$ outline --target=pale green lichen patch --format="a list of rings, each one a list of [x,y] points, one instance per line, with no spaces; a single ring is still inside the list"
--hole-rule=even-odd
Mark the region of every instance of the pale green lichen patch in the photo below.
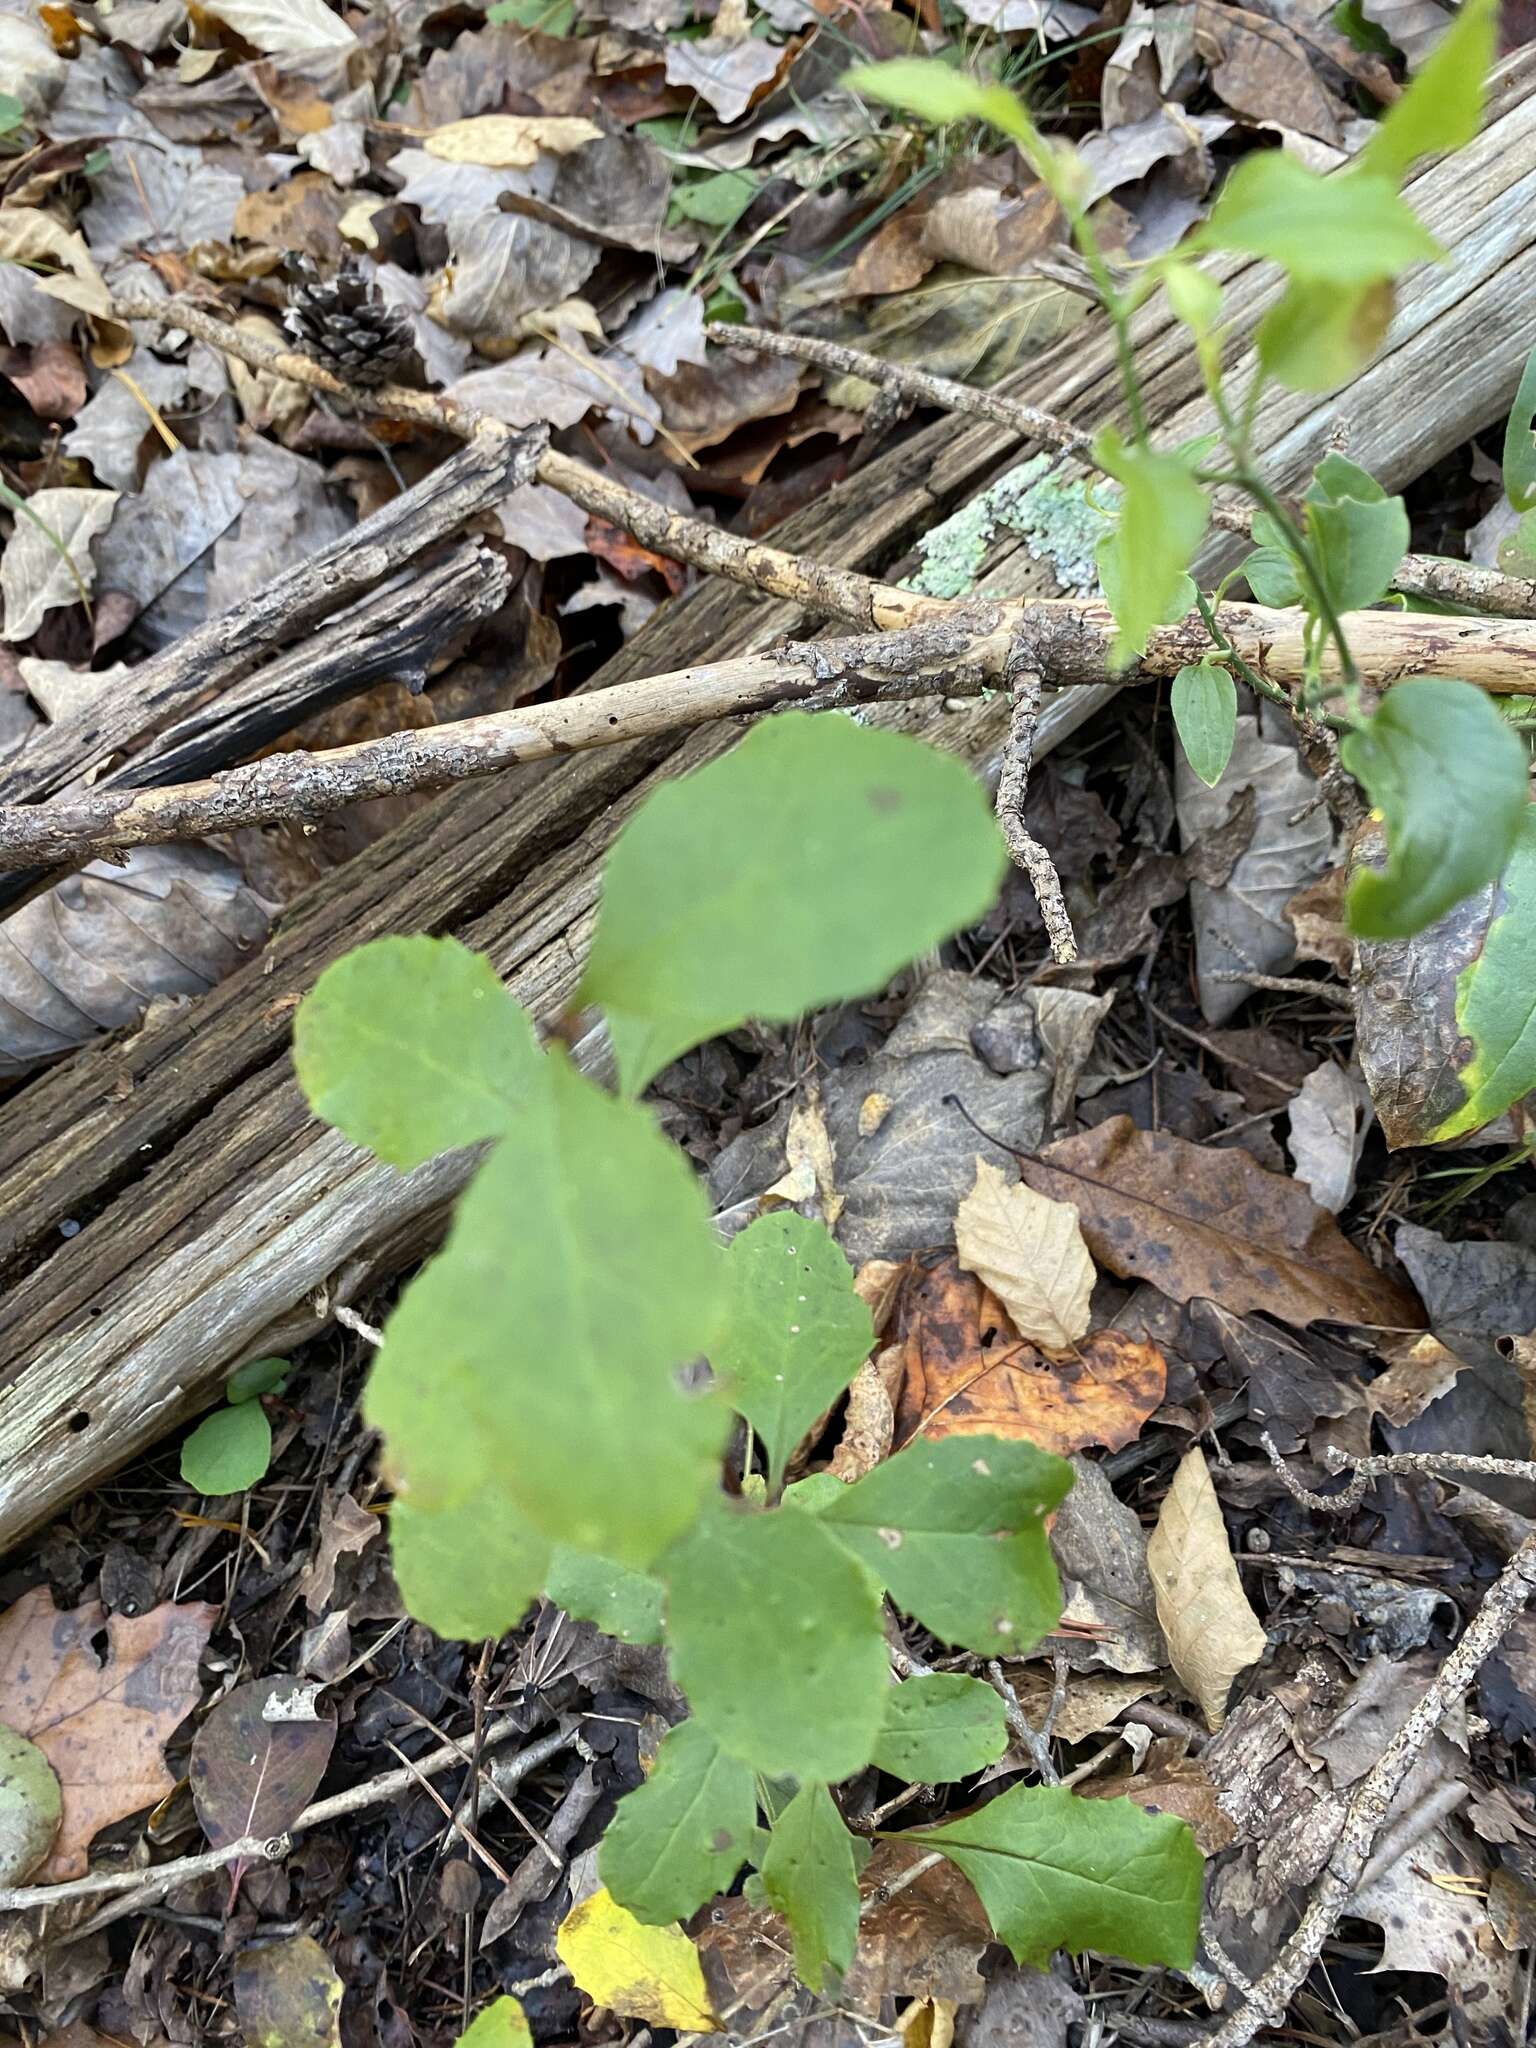
[[[957,598],[973,592],[992,545],[1000,534],[1010,533],[1022,540],[1031,557],[1047,562],[1059,586],[1068,591],[1096,588],[1095,549],[1114,521],[1102,506],[1112,501],[1112,487],[1089,483],[1056,475],[1053,457],[1041,452],[1018,465],[919,540],[923,566],[905,581],[905,587],[934,598]]]

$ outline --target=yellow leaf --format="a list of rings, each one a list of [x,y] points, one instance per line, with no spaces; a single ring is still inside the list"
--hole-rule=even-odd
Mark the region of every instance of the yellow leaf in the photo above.
[[[1095,1268],[1081,1231],[1077,1207],[1041,1195],[1023,1183],[1007,1184],[1001,1170],[978,1157],[975,1185],[956,1211],[956,1239],[959,1262],[1001,1299],[1022,1338],[1049,1351],[1068,1350],[1088,1333]]]
[[[422,143],[426,153],[441,160],[497,168],[525,168],[533,165],[542,151],[564,155],[601,136],[601,130],[586,118],[562,116],[485,115],[454,121],[428,134]]]
[[[1202,1452],[1192,1447],[1178,1467],[1148,1545],[1147,1562],[1154,1589],[1158,1619],[1167,1639],[1172,1666],[1213,1730],[1221,1727],[1232,1679],[1262,1656],[1268,1636],[1248,1601],[1231,1554],[1222,1513]]]
[[[720,2024],[712,2010],[696,1948],[679,1926],[648,1926],[639,1922],[604,1890],[597,1891],[570,1912],[557,1932],[555,1949],[579,1988],[596,2004],[648,2024],[671,2027],[688,2032],[717,2031]]]

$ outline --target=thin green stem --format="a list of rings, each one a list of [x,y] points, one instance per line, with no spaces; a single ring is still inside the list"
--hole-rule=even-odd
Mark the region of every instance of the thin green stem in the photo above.
[[[1204,595],[1196,589],[1196,605],[1213,643],[1224,657],[1233,664],[1242,678],[1254,692],[1284,706],[1289,711],[1294,712],[1294,704],[1289,692],[1251,666],[1220,627],[1213,607]]]

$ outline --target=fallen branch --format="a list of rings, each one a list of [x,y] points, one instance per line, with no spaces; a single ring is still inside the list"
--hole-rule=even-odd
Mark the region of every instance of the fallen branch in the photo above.
[[[858,378],[912,404],[988,419],[1032,440],[1076,456],[1093,468],[1092,437],[1062,418],[999,393],[973,387],[828,340],[749,326],[707,323],[706,338],[718,344],[786,358]],[[1473,611],[1511,618],[1536,618],[1536,581],[1446,558],[1408,553],[1393,576],[1392,588],[1405,595],[1467,606]],[[1250,535],[1252,514],[1235,498],[1225,493],[1213,501],[1212,522],[1232,533]]]
[[[1165,680],[1210,647],[1201,614],[1155,630],[1140,662],[1118,677],[1112,661],[1113,619],[1102,600],[1054,599],[1025,604],[954,603],[904,630],[782,646],[767,654],[677,671],[595,692],[318,752],[290,751],[225,771],[211,779],[144,789],[101,787],[41,804],[0,805],[0,871],[55,866],[111,857],[131,846],[180,840],[288,820],[313,822],[359,801],[436,789],[553,756],[616,745],[725,719],[757,717],[781,708],[842,709],[922,697],[972,697],[1006,684],[1010,661],[1059,688]],[[1536,692],[1536,622],[1484,622],[1381,611],[1348,615],[1349,638],[1362,680],[1384,688],[1407,675],[1457,675],[1491,690]],[[1295,687],[1305,674],[1302,614],[1231,603],[1213,616],[1232,647],[1277,685]],[[1062,904],[1060,943],[1071,938]]]
[[[1012,861],[1028,876],[1048,938],[1054,962],[1070,965],[1079,955],[1058,874],[1048,852],[1028,830],[1024,815],[1041,699],[1041,675],[1027,661],[1027,649],[1020,649],[1004,675],[1014,705],[995,798],[995,809],[1001,834]]]
[[[1341,1827],[1320,1879],[1294,1933],[1228,2019],[1206,2037],[1205,2048],[1243,2048],[1262,2027],[1279,2025],[1331,1932],[1359,1890],[1376,1843],[1398,1794],[1442,1721],[1467,1692],[1483,1664],[1536,1592],[1536,1537],[1529,1537],[1516,1549],[1432,1683],[1349,1800]],[[1504,1471],[1514,1460],[1402,1455],[1347,1462],[1367,1478],[1382,1470],[1469,1469]],[[1338,1501],[1299,1490],[1298,1498],[1332,1509]],[[1536,1465],[1524,1465],[1523,1476],[1536,1476]]]

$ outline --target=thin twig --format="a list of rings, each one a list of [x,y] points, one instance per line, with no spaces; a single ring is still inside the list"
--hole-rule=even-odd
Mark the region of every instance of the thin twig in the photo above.
[[[285,1832],[268,1838],[247,1837],[216,1850],[177,1859],[153,1869],[97,1873],[51,1886],[0,1888],[0,1912],[55,1906],[82,1898],[131,1891],[137,1891],[136,1906],[183,1883],[236,1862],[261,1863],[281,1860],[289,1851],[295,1837],[327,1822],[388,1802],[413,1789],[419,1780],[466,1762],[460,1745],[450,1743],[401,1769],[394,1770],[306,1807]],[[525,1778],[572,1742],[571,1731],[555,1731],[533,1743],[507,1762],[503,1777]],[[508,1715],[485,1730],[484,1747],[494,1747],[526,1731],[520,1716]]]
[[[999,826],[1012,861],[1028,876],[1050,944],[1052,959],[1060,965],[1075,961],[1078,951],[1058,874],[1048,852],[1028,830],[1024,814],[1043,681],[1038,670],[1019,659],[1020,647],[1010,650],[1005,676],[1013,702],[1009,735],[1003,756],[995,803]]]
[[[1322,1513],[1343,1514],[1357,1508],[1373,1481],[1389,1474],[1466,1474],[1502,1477],[1536,1483],[1536,1461],[1515,1460],[1488,1455],[1432,1452],[1419,1453],[1405,1452],[1350,1458],[1331,1445],[1323,1456],[1335,1471],[1351,1473],[1347,1485],[1338,1494],[1322,1495],[1303,1486],[1285,1462],[1268,1431],[1261,1434],[1261,1443],[1288,1493],[1301,1503]]]
[[[1034,1728],[1024,1711],[1014,1688],[997,1660],[991,1660],[985,1665],[989,1680],[1001,1698],[1008,1727],[1015,1738],[1027,1751],[1043,1783],[1051,1785],[1060,1784],[1060,1775],[1051,1755],[1048,1736]]]

